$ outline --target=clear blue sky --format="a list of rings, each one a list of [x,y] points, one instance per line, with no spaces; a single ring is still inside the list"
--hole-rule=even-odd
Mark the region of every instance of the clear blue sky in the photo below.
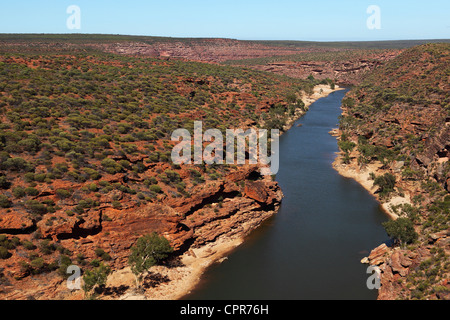
[[[285,0],[270,1],[266,0],[231,0],[225,1],[203,0],[126,0],[9,0],[2,3],[0,7],[0,33],[94,33],[184,37],[220,37],[253,40],[315,40],[319,41],[362,40],[435,39],[450,38],[450,0],[433,0],[427,1],[407,0],[321,0],[317,1]],[[69,16],[65,11],[69,5],[77,5],[81,10],[81,30],[71,30],[67,28],[66,21]],[[370,15],[366,11],[370,5],[377,5],[381,11],[381,29],[370,30],[365,23]]]

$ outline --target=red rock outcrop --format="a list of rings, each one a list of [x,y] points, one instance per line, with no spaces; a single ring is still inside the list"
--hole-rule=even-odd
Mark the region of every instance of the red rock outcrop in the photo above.
[[[32,220],[29,215],[23,212],[10,211],[2,214],[0,222],[0,234],[4,233],[9,234],[14,234],[27,233],[33,230],[34,224]]]
[[[116,270],[127,266],[131,247],[140,236],[153,232],[164,235],[179,254],[187,251],[191,248],[201,246],[222,236],[238,235],[244,237],[277,211],[282,199],[282,193],[277,183],[268,178],[262,179],[256,166],[244,166],[232,172],[223,180],[211,181],[199,186],[190,198],[174,198],[164,200],[160,203],[151,203],[144,206],[116,209],[110,206],[102,206],[97,210],[90,210],[81,217],[56,214],[51,216],[47,215],[35,224],[16,214],[2,215],[1,225],[3,232],[18,231],[32,227],[44,238],[50,238],[67,250],[89,260],[97,258],[96,248],[100,248],[111,257],[110,265]],[[21,268],[19,262],[21,256],[15,255],[9,261],[9,268],[3,271],[3,277],[9,284],[0,291],[0,297],[8,299],[25,299],[28,295],[38,299],[48,299],[69,297],[73,298],[64,286],[60,277],[53,277],[49,283],[43,280],[51,275],[39,276],[38,282],[33,282]],[[26,239],[30,236],[24,233],[21,238]],[[57,257],[57,252],[47,258]],[[259,176],[257,181],[249,180]],[[51,287],[52,294],[47,292]],[[126,199],[121,200],[126,204]]]
[[[311,75],[320,80],[329,79],[333,79],[337,83],[345,85],[354,85],[359,84],[367,73],[386,62],[396,57],[402,51],[398,50],[381,53],[370,58],[356,58],[348,60],[324,61],[303,61],[299,62],[291,61],[283,61],[259,65],[250,66],[258,70],[266,71],[289,76],[290,77],[304,79]]]

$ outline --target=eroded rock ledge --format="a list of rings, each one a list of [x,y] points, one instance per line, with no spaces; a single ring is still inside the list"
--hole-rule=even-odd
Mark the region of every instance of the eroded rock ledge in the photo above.
[[[169,272],[171,279],[186,282],[193,286],[202,270],[215,261],[222,258],[224,254],[242,242],[243,238],[278,210],[283,195],[279,186],[271,177],[259,176],[258,166],[242,166],[222,179],[208,182],[199,186],[190,198],[168,198],[159,204],[149,204],[144,206],[115,209],[111,207],[101,207],[95,214],[89,215],[89,219],[81,221],[75,218],[66,220],[60,224],[46,224],[43,219],[35,225],[28,226],[11,219],[2,220],[3,233],[7,228],[25,232],[25,227],[37,230],[45,237],[54,239],[64,247],[89,259],[96,258],[95,248],[101,248],[111,256],[110,266],[116,271],[127,270],[129,250],[139,236],[155,231],[165,236],[171,243],[181,262],[178,272],[173,268],[159,270],[159,273]],[[37,299],[72,299],[83,298],[80,290],[73,293],[68,290],[62,278],[48,274],[31,279],[25,276],[16,262],[11,261],[9,270],[3,270],[3,274],[9,279],[0,292],[3,299],[26,299],[30,297]],[[177,298],[187,292],[178,290],[149,290],[147,297],[152,298],[155,294],[164,299]],[[119,282],[114,274],[111,281]],[[191,260],[197,255],[204,258]],[[202,264],[200,269],[198,263],[201,259]],[[167,285],[174,286],[176,281]],[[130,277],[130,271],[124,273]],[[193,278],[189,278],[193,274],[197,275]],[[183,261],[187,257],[192,259]]]

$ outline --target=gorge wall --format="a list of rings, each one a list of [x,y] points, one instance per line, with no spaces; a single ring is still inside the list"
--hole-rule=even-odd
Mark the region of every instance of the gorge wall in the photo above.
[[[410,49],[371,73],[361,84],[350,91],[343,102],[343,115],[340,121],[339,141],[342,152],[334,164],[335,168],[344,175],[356,179],[378,198],[392,218],[404,224],[396,230],[401,243],[388,248],[384,243],[374,250],[363,262],[379,266],[381,270],[381,286],[378,299],[448,299],[450,290],[449,279],[450,229],[449,222],[450,194],[450,167],[449,163],[450,149],[449,76],[450,48],[448,44],[429,44]],[[414,229],[404,227],[410,224]],[[389,186],[388,180],[394,183]]]

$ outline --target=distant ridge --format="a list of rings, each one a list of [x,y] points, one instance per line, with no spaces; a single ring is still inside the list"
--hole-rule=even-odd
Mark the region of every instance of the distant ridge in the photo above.
[[[147,36],[125,35],[103,34],[10,34],[4,33],[0,35],[0,41],[54,41],[74,43],[82,43],[86,41],[105,42],[103,43],[114,42],[141,42],[149,44],[167,42],[197,42],[224,41],[248,43],[259,44],[267,46],[292,47],[298,48],[305,47],[314,47],[352,49],[402,49],[424,44],[429,43],[450,43],[450,39],[428,39],[406,40],[391,40],[369,41],[308,41],[286,40],[241,40],[229,38],[185,38],[169,37]]]

